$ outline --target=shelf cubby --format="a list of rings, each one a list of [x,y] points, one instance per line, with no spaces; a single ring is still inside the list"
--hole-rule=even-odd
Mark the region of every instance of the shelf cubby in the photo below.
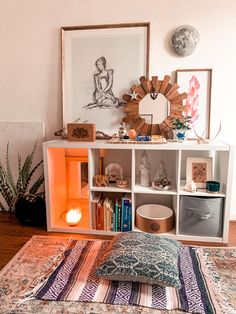
[[[175,228],[166,234],[157,234],[171,237],[176,239],[188,241],[202,241],[226,243],[228,239],[228,233],[231,187],[232,179],[233,151],[232,146],[218,142],[212,142],[208,144],[199,144],[195,141],[189,141],[182,143],[171,142],[166,144],[111,144],[105,141],[85,142],[69,142],[64,140],[48,141],[43,144],[47,218],[47,231],[96,234],[101,236],[118,234],[113,231],[96,230],[92,228],[91,203],[94,196],[101,193],[103,198],[109,197],[114,203],[117,197],[121,201],[122,195],[129,194],[132,204],[132,230],[139,231],[135,226],[135,212],[138,206],[146,204],[158,204],[172,208],[175,215]],[[218,236],[198,235],[192,235],[180,228],[181,220],[180,198],[190,196],[207,198],[217,197],[222,198],[222,235]],[[221,188],[219,194],[209,193],[204,189],[198,189],[196,193],[188,192],[183,189],[186,182],[186,163],[188,157],[212,157],[213,171],[212,179],[220,182]],[[167,178],[171,183],[171,188],[167,191],[141,186],[140,181],[140,171],[139,167],[142,154],[145,149],[151,166],[151,180],[153,181],[156,175],[158,164],[163,160],[167,174]],[[93,176],[105,174],[105,168],[111,163],[117,163],[123,168],[123,175],[129,179],[129,186],[125,188],[119,188],[113,182],[106,186],[98,187],[93,185]],[[68,208],[68,204],[74,200],[78,201],[82,210],[82,218],[78,225],[73,227],[67,225],[63,216]],[[82,171],[84,175],[82,180]]]

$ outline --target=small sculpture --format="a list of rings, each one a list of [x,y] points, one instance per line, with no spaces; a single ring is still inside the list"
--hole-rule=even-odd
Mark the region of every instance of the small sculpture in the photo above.
[[[121,177],[117,179],[116,182],[116,186],[120,188],[124,188],[128,187],[129,181],[126,177]]]
[[[121,122],[120,125],[118,133],[119,134],[119,138],[122,139],[123,139],[126,134],[127,136],[127,130],[126,126],[124,122]]]
[[[165,168],[164,163],[163,161],[160,161],[158,165],[158,166],[155,178],[154,177],[153,188],[160,190],[169,190],[171,188],[171,184],[169,180],[168,182],[167,175],[167,173]]]
[[[110,163],[105,169],[105,173],[107,176],[110,184],[111,183],[115,183],[118,178],[123,177],[123,170],[121,166],[117,163]]]
[[[150,174],[151,170],[151,165],[148,161],[148,157],[146,153],[146,151],[143,151],[141,159],[141,162],[139,166],[139,169],[141,173],[141,182],[140,182],[142,186],[147,187],[151,185],[151,178]]]
[[[109,183],[108,176],[106,175],[95,175],[93,178],[94,186],[100,187],[103,186],[105,187],[109,185]]]
[[[197,191],[197,187],[193,180],[191,182],[187,182],[183,189],[184,190],[188,192],[192,192],[193,193]]]

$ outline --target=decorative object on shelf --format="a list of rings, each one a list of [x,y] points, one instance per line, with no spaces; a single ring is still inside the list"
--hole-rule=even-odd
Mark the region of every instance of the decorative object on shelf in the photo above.
[[[204,138],[208,139],[210,135],[210,123],[211,89],[212,73],[212,69],[182,69],[176,71],[176,82],[180,87],[180,91],[183,92],[183,91],[187,92],[187,97],[184,105],[183,116],[191,116],[191,124],[192,130],[188,134],[188,139],[197,139],[198,137],[195,132],[195,131],[205,137]]]
[[[141,158],[141,161],[139,166],[140,174],[140,184],[145,187],[151,186],[151,174],[150,176],[151,170],[151,165],[148,160],[148,157],[146,151],[143,151]]]
[[[190,124],[191,126],[191,116],[185,116],[187,117],[178,118],[174,118],[173,121],[173,126],[172,131],[173,129],[180,130],[189,130],[191,129]]]
[[[95,124],[90,124],[84,123],[86,124],[76,123],[68,123],[67,126],[68,141],[82,141],[87,142],[95,141],[96,139],[96,130]]]
[[[152,204],[147,204],[145,205],[139,206],[136,210],[136,227],[145,232],[156,233],[164,233],[169,231],[173,229],[174,227],[174,213],[172,209],[168,207],[162,205]]]
[[[74,226],[78,225],[79,221],[81,220],[82,216],[81,210],[78,208],[74,209],[67,210],[69,211],[66,214],[66,223],[70,226]]]
[[[206,181],[206,191],[212,193],[219,193],[220,189],[220,182],[216,181]]]
[[[130,139],[125,141],[117,138],[113,138],[107,141],[107,143],[114,144],[167,144],[167,140],[164,137],[160,136],[161,137],[154,139],[150,139],[149,141],[143,140],[145,141],[137,140],[130,140]]]
[[[27,155],[22,165],[21,156],[18,155],[18,178],[13,178],[12,169],[9,158],[9,143],[7,144],[6,153],[6,157],[5,161],[6,169],[3,163],[0,158],[0,192],[2,197],[4,201],[0,203],[0,210],[13,212],[17,209],[17,213],[18,217],[21,222],[28,221],[26,223],[30,224],[30,220],[34,225],[41,224],[42,220],[45,222],[46,213],[44,199],[44,192],[39,192],[40,188],[44,182],[44,177],[43,173],[35,175],[35,174],[39,169],[43,162],[43,160],[39,161],[36,165],[32,166],[33,164],[34,157],[37,146],[37,141],[31,153]],[[39,222],[33,220],[38,217]],[[21,213],[18,214],[18,212],[21,208]],[[26,205],[26,207],[22,207],[22,204]],[[42,197],[42,201],[38,200]],[[42,205],[42,209],[38,204]],[[34,176],[34,183],[32,181]],[[27,218],[27,214],[30,216]],[[39,214],[38,209],[40,212]]]
[[[124,188],[128,187],[129,183],[129,182],[128,178],[124,177],[121,177],[117,179],[116,182],[116,186],[120,188]]]
[[[185,116],[187,117],[178,118],[174,118],[173,121],[173,126],[172,130],[173,134],[173,139],[179,141],[184,141],[187,139],[187,135],[188,133],[191,129],[190,124],[191,126],[191,117],[189,116]]]
[[[94,186],[100,187],[104,186],[105,187],[109,185],[109,180],[107,175],[95,175],[93,178],[93,182]]]
[[[128,139],[129,141],[129,136],[127,135],[126,134],[123,138],[123,140],[127,141]]]
[[[158,80],[158,76],[153,76],[151,80],[146,79],[144,76],[140,77],[140,85],[131,85],[131,91],[137,93],[139,97],[133,100],[130,94],[126,94],[122,97],[126,103],[123,108],[123,110],[127,115],[127,117],[123,118],[123,121],[129,124],[131,129],[135,129],[138,135],[161,135],[166,138],[172,138],[173,134],[171,130],[173,126],[172,123],[173,118],[181,118],[184,109],[183,104],[183,100],[188,97],[185,92],[181,94],[178,91],[179,86],[176,83],[172,85],[170,82],[171,77],[166,74],[163,80]],[[150,93],[152,93],[154,88],[158,94],[157,100],[161,95],[169,102],[169,110],[167,111],[167,115],[162,122],[158,123],[148,123],[143,115],[139,111],[140,106],[140,102],[144,99],[147,94],[150,100]]]
[[[170,181],[168,181],[167,177],[167,173],[165,168],[164,163],[163,161],[160,161],[158,165],[158,166],[157,170],[156,175],[153,182],[152,181],[152,186],[154,189],[167,191],[167,190],[171,189],[171,185]]]
[[[206,181],[207,181],[211,180],[212,176],[212,157],[203,157],[205,158],[199,157],[187,157],[186,174],[186,181],[189,182],[194,181],[194,184],[195,182],[197,188],[206,188]]]
[[[101,131],[96,131],[96,139],[111,139],[112,137],[105,133]]]
[[[143,136],[139,135],[138,137],[137,135],[137,141],[140,142],[148,142],[146,141],[150,142],[151,140],[151,136]]]
[[[183,190],[189,192],[195,193],[197,191],[197,187],[193,180],[191,182],[187,182],[184,187]]]
[[[108,177],[110,183],[114,183],[116,182],[118,178],[123,177],[123,170],[121,166],[117,163],[110,163],[105,169],[105,173]]]
[[[137,133],[135,129],[131,129],[127,131],[129,132],[127,133],[129,137],[131,140],[135,140],[137,136]]]
[[[188,130],[184,129],[172,129],[173,134],[173,138],[175,141],[182,142],[186,140],[187,140],[187,136]]]
[[[196,28],[190,25],[182,25],[176,29],[171,39],[171,43],[174,50],[179,56],[183,56],[183,57],[191,55],[194,52],[198,45],[200,40],[200,35]]]
[[[62,34],[62,54],[63,110],[63,125],[73,122],[77,116],[96,124],[97,129],[110,135],[114,133],[118,128],[119,122],[123,117],[122,107],[124,103],[122,99],[122,92],[130,82],[141,75],[148,76],[149,64],[149,23],[144,23],[140,23],[74,26],[63,27],[61,30]],[[138,95],[133,94],[131,97],[135,99]]]
[[[204,135],[203,136],[199,136],[196,131],[194,128],[194,130],[195,136],[196,134],[198,144],[209,144],[210,142],[215,140],[218,136],[221,130],[221,122],[218,130],[216,134],[216,135],[211,138],[208,139],[203,137]]]
[[[123,139],[125,135],[126,136],[127,134],[127,130],[126,126],[124,122],[122,122],[121,121],[120,126],[118,131],[119,139]]]
[[[66,128],[62,128],[64,129],[61,129],[57,131],[54,132],[54,136],[61,137],[63,139],[67,139],[67,137]]]
[[[70,201],[67,206],[67,210],[63,213],[63,217],[62,219],[70,226],[74,226],[78,225],[82,218],[82,213],[80,201],[79,199],[74,199]]]

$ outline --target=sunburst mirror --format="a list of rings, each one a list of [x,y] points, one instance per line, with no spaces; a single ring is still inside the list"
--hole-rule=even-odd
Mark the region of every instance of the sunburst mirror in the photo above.
[[[153,76],[151,80],[146,79],[144,76],[140,77],[140,85],[132,85],[130,89],[132,93],[123,95],[123,98],[126,103],[123,108],[123,110],[128,116],[123,118],[123,122],[129,124],[130,128],[135,129],[139,135],[161,135],[168,139],[168,138],[172,138],[172,126],[173,118],[181,118],[184,107],[183,106],[183,100],[187,98],[187,94],[178,92],[179,87],[176,83],[172,85],[170,82],[171,77],[169,75],[165,75],[163,80],[158,80],[158,76]],[[156,98],[156,100],[152,99]]]

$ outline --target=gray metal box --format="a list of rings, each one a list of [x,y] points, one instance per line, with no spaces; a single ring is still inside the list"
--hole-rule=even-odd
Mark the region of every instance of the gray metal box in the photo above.
[[[185,196],[181,196],[180,201],[179,233],[184,235],[188,235],[220,237],[222,236],[223,222],[223,197],[199,197]]]

